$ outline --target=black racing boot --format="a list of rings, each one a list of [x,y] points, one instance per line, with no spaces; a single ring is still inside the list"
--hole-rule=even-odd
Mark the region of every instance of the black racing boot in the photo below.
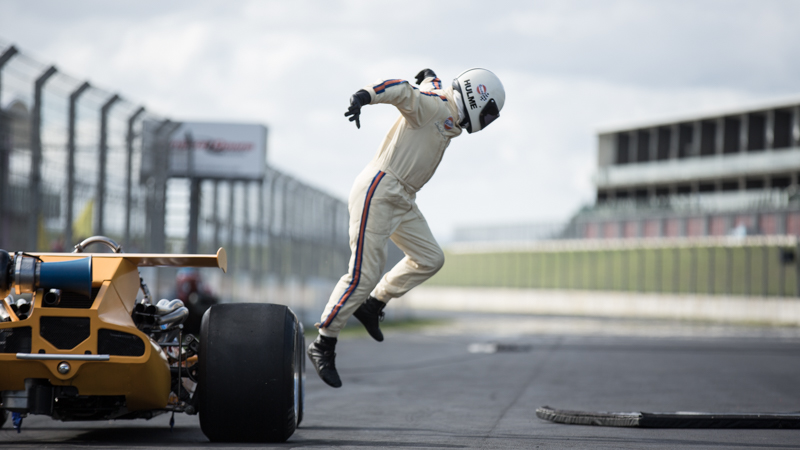
[[[319,335],[309,346],[307,352],[309,358],[313,364],[320,378],[327,384],[335,388],[341,387],[342,383],[335,366],[335,346],[337,342],[337,338],[332,338]]]
[[[360,305],[353,315],[363,324],[371,337],[380,343],[384,340],[383,335],[379,327],[379,323],[384,319],[385,314],[383,311],[387,304],[371,296],[364,302]]]

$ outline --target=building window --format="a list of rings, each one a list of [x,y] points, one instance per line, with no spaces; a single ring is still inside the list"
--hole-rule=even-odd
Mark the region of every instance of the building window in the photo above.
[[[784,176],[776,176],[772,177],[771,182],[771,187],[778,189],[784,189],[788,188],[791,184],[791,178],[788,174]]]
[[[739,118],[735,117],[727,117],[724,121],[724,128],[723,151],[725,153],[738,153],[740,150],[740,132],[741,122]]]
[[[687,236],[705,236],[705,218],[689,218],[687,221]]]
[[[703,121],[701,124],[700,156],[714,155],[716,152],[716,123],[713,121]]]
[[[608,193],[605,191],[598,191],[597,194],[597,203],[601,203],[605,202],[608,198]]]
[[[765,131],[766,119],[764,114],[760,113],[753,113],[748,115],[748,143],[747,147],[748,151],[760,151],[764,150],[766,146],[765,137]]]
[[[630,139],[628,133],[617,133],[617,145],[616,158],[617,164],[621,164],[620,165],[629,163],[629,151]]]
[[[734,222],[734,228],[740,227],[744,227],[747,231],[748,234],[753,234],[755,231],[756,220],[755,219],[756,216],[747,214],[740,214],[735,217]]]
[[[754,190],[763,189],[765,184],[763,178],[748,178],[750,179],[746,179],[745,185],[745,189],[748,190]]]
[[[759,228],[758,230],[759,234],[766,235],[773,235],[778,234],[778,216],[774,214],[767,214],[759,216],[758,222]]]
[[[727,232],[727,224],[728,220],[727,217],[720,217],[719,216],[710,218],[710,225],[709,227],[711,236],[724,236]]]
[[[739,189],[739,184],[738,180],[723,180],[721,183],[721,190],[725,192],[738,191]]]
[[[679,135],[678,158],[686,158],[692,155],[693,129],[692,124],[681,124],[679,127]]]
[[[698,191],[704,193],[714,192],[716,187],[714,183],[700,183],[698,186]]]
[[[603,237],[608,238],[615,238],[619,236],[618,227],[618,223],[610,222],[603,224]]]
[[[676,193],[680,195],[682,195],[691,194],[692,190],[691,185],[678,185],[676,188]]]
[[[664,160],[669,159],[670,155],[670,145],[671,131],[669,127],[659,127],[657,134],[657,154],[656,156],[658,160]]]
[[[600,225],[596,223],[591,223],[586,226],[585,231],[585,237],[588,238],[598,238],[600,234],[599,229]]]
[[[773,136],[773,143],[772,147],[776,149],[782,149],[791,147],[792,133],[792,114],[790,110],[776,110],[774,113]]]
[[[639,223],[636,221],[630,221],[624,222],[623,229],[623,233],[625,238],[634,238],[638,237],[639,233]]]
[[[637,158],[636,162],[640,163],[649,161],[650,159],[649,151],[650,147],[650,134],[649,130],[639,130],[637,133]]]
[[[786,230],[786,234],[794,235],[800,237],[800,213],[790,213],[787,218]]]
[[[665,187],[658,187],[655,189],[655,193],[656,197],[667,197],[669,194],[669,189]]]
[[[660,220],[646,220],[644,227],[644,237],[659,237],[660,233]]]
[[[682,233],[681,226],[682,222],[681,219],[668,219],[666,224],[666,228],[665,235],[669,237],[679,237]]]

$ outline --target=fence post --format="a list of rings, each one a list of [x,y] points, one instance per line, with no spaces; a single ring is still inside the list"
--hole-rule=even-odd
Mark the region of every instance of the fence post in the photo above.
[[[285,238],[286,245],[284,254],[286,263],[283,265],[285,281],[288,285],[292,281],[293,275],[297,273],[296,269],[299,260],[297,251],[298,245],[296,237],[298,230],[295,228],[297,223],[298,200],[297,198],[298,188],[296,180],[287,177],[283,199],[284,203],[283,228],[282,233]],[[293,297],[291,296],[286,299],[290,301]]]
[[[185,141],[187,145],[187,154],[188,164],[187,171],[190,187],[189,210],[189,224],[187,244],[187,253],[192,254],[198,253],[198,247],[199,243],[198,234],[200,207],[200,180],[195,173],[195,148],[192,133],[187,131],[185,135]]]
[[[131,245],[130,230],[130,225],[132,213],[132,183],[133,141],[135,137],[133,128],[135,122],[141,114],[145,111],[145,107],[139,107],[134,114],[129,117],[126,138],[126,184],[125,223],[124,240],[126,248],[130,249]]]
[[[170,147],[169,139],[181,124],[166,119],[158,126],[155,132],[154,147],[150,153],[153,160],[153,170],[150,197],[148,204],[148,237],[149,251],[156,252],[166,252],[165,224],[167,180],[169,175]]]
[[[96,233],[100,235],[105,235],[104,222],[105,197],[108,145],[107,139],[108,129],[108,114],[111,108],[120,98],[116,93],[101,107],[100,145],[99,152],[99,165],[97,185],[97,226]]]
[[[34,93],[34,102],[32,114],[31,133],[31,149],[32,155],[29,188],[31,210],[30,219],[33,223],[28,223],[28,249],[34,250],[38,248],[39,234],[39,221],[42,220],[42,212],[41,172],[42,166],[41,120],[42,114],[42,92],[45,84],[49,78],[58,71],[54,66],[50,66],[45,72],[36,79]]]
[[[698,292],[698,253],[699,251],[697,246],[690,247],[690,254],[691,258],[690,263],[690,293],[697,294]]]
[[[213,182],[213,192],[212,209],[214,230],[213,231],[213,243],[214,249],[218,249],[222,246],[220,238],[220,231],[219,208],[219,188],[220,180],[216,178]]]
[[[762,296],[767,297],[769,293],[768,290],[768,273],[769,265],[768,252],[768,248],[765,243],[762,247]]]
[[[266,235],[264,215],[265,215],[265,205],[266,197],[264,192],[266,185],[263,178],[258,181],[259,194],[258,195],[258,215],[256,227],[256,233],[257,251],[256,260],[257,258],[256,272],[260,278],[262,287],[263,287],[265,278],[264,267],[264,251],[266,243]]]
[[[9,155],[11,151],[11,143],[10,139],[11,127],[10,123],[2,123],[5,121],[0,111],[0,243],[4,248],[8,248],[9,243],[7,240],[7,220],[5,212],[7,208],[5,202],[8,181],[9,163]],[[13,45],[0,55],[0,106],[2,103],[2,69],[11,58],[19,52]]]
[[[85,82],[70,94],[69,101],[68,130],[67,180],[66,193],[67,191],[66,208],[66,219],[64,227],[64,238],[65,248],[69,249],[73,244],[74,199],[75,171],[75,158],[76,148],[75,144],[76,124],[76,113],[77,101],[81,94],[87,90],[90,86],[88,82]]]
[[[250,248],[251,238],[250,234],[251,230],[251,217],[252,211],[250,207],[250,181],[244,180],[241,181],[242,191],[242,197],[241,201],[243,206],[242,217],[243,222],[240,236],[242,243],[240,257],[244,270],[251,271],[251,253]]]
[[[293,233],[293,243],[295,248],[294,253],[296,260],[292,274],[300,280],[306,275],[304,268],[305,264],[304,259],[304,244],[303,240],[305,224],[304,218],[307,204],[306,200],[305,189],[303,185],[298,183],[295,190],[295,197],[293,203],[293,214],[294,222],[292,227]]]
[[[269,243],[267,259],[267,270],[278,278],[277,264],[277,260],[276,256],[278,251],[278,243],[276,237],[276,232],[275,228],[277,213],[277,207],[278,195],[277,197],[278,180],[281,176],[279,172],[274,171],[270,185],[270,200],[269,215],[267,221],[267,228]]]
[[[292,180],[286,175],[283,183],[281,203],[281,253],[279,259],[281,274],[281,282],[285,289],[294,262],[293,254],[294,244],[293,234],[289,227],[293,217],[293,205],[290,201],[291,183]]]
[[[786,269],[785,265],[783,261],[782,254],[783,249],[781,247],[777,247],[778,249],[778,255],[779,259],[778,266],[778,288],[777,293],[778,297],[784,297],[785,293],[785,283]]]
[[[800,238],[796,237],[795,252],[794,265],[795,263],[795,296],[800,298]]]
[[[228,224],[228,235],[226,240],[226,244],[231,249],[228,252],[228,260],[231,267],[229,272],[234,273],[234,270],[238,268],[238,260],[237,262],[238,252],[235,246],[235,233],[234,229],[235,225],[235,202],[236,198],[235,194],[236,182],[232,180],[228,182],[229,188],[228,211],[227,226]]]
[[[14,56],[18,53],[18,51],[15,46],[12,45],[4,51],[2,55],[0,55],[0,104],[2,104],[2,70],[6,63]]]
[[[8,214],[6,214],[6,207],[5,200],[9,176],[10,154],[12,150],[11,145],[11,118],[0,110],[0,247],[9,248],[7,235],[8,231]]]

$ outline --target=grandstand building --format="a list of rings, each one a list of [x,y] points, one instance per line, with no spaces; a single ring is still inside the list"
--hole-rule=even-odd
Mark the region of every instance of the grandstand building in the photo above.
[[[454,242],[497,241],[532,241],[558,239],[595,239],[748,235],[800,235],[800,98],[743,109],[619,127],[597,132],[597,171],[594,176],[596,203],[584,207],[565,224],[526,224],[457,228],[454,237]]]
[[[596,204],[581,211],[565,231],[570,237],[591,238],[663,237],[682,236],[717,236],[735,234],[800,234],[800,99],[744,109],[603,130],[598,133],[596,188]]]

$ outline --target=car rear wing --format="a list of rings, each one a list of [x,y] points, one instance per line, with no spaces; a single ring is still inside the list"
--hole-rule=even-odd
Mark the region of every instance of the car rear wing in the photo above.
[[[77,257],[90,256],[93,258],[123,258],[141,267],[171,266],[176,267],[211,267],[220,268],[223,272],[227,272],[227,256],[224,248],[219,248],[215,255],[207,254],[203,255],[187,254],[161,254],[139,253],[71,253],[67,254],[63,253],[26,253],[32,256],[79,256]]]

